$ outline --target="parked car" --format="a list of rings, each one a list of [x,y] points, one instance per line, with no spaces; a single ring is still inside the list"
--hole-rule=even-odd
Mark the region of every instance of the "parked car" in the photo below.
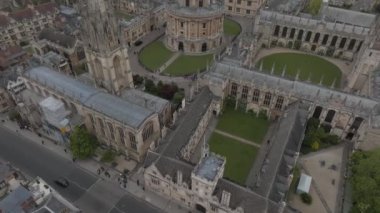
[[[61,178],[58,179],[54,181],[57,185],[62,187],[65,188],[69,186],[69,181],[66,179],[61,177]]]

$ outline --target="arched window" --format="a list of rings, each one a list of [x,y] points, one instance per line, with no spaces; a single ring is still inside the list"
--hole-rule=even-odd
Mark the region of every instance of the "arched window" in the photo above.
[[[276,109],[281,110],[283,105],[284,99],[284,97],[282,96],[278,96],[275,106]]]
[[[113,125],[109,122],[107,122],[107,124],[112,141],[113,140],[115,140],[114,130]]]
[[[282,33],[283,34],[280,36],[285,37],[287,36],[287,32],[288,28],[286,27],[284,27]]]
[[[133,133],[129,133],[128,136],[129,134],[129,139],[131,144],[131,148],[134,150],[137,150],[137,144],[135,136]]]
[[[115,56],[113,60],[114,69],[115,71],[115,75],[116,79],[118,79],[122,77],[123,75],[123,71],[121,65],[120,57],[119,56]]]
[[[149,123],[145,125],[142,135],[143,135],[143,139],[144,143],[148,138],[150,138],[151,135],[152,137],[153,131],[153,124],[154,123],[150,122]]]
[[[102,65],[99,59],[95,59],[94,64],[95,62],[95,69],[94,74],[97,79],[102,79],[103,77],[103,70]]]
[[[259,89],[255,89],[253,93],[253,97],[252,100],[254,103],[258,103],[259,102],[260,94],[260,90]]]
[[[263,101],[264,106],[269,106],[271,102],[272,94],[270,92],[266,92],[264,98],[264,103]]]
[[[280,27],[281,26],[276,25],[273,35],[274,36],[278,36],[279,35]]]
[[[125,135],[123,129],[120,127],[117,128],[120,140],[121,143],[125,145],[126,145],[125,140]]]
[[[105,131],[104,124],[101,118],[98,118],[98,121],[100,129],[102,135],[105,136]]]
[[[202,46],[202,50],[200,51],[205,52],[207,51],[207,43],[203,43]]]

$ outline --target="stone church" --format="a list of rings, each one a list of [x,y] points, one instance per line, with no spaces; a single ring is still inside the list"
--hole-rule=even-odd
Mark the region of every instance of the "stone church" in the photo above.
[[[31,67],[21,76],[27,88],[23,100],[17,100],[28,106],[30,111],[38,111],[38,103],[45,98],[51,97],[64,103],[65,108],[71,112],[70,119],[75,120],[80,119],[82,124],[97,137],[100,142],[139,162],[143,160],[148,150],[156,146],[162,135],[162,129],[171,119],[171,105],[168,101],[141,91],[134,89],[131,69],[130,69],[127,49],[120,35],[119,28],[113,13],[113,9],[108,1],[100,0],[89,0],[81,3],[82,25],[82,33],[87,63],[94,85],[86,84],[74,78],[47,67]]]

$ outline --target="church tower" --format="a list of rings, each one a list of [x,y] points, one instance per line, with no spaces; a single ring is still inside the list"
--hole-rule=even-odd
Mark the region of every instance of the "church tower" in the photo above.
[[[82,18],[81,23],[82,38],[85,48],[85,53],[90,74],[95,81],[96,85],[103,88],[116,95],[120,95],[121,90],[125,88],[133,88],[133,82],[132,73],[130,67],[127,49],[125,44],[121,39],[118,22],[115,17],[113,9],[109,2],[105,0],[88,0],[86,1],[82,1],[80,9]]]

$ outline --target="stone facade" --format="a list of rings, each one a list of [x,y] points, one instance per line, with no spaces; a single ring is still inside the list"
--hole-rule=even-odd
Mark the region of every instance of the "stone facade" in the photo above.
[[[169,4],[167,7],[167,23],[165,43],[168,48],[175,51],[182,51],[186,53],[193,54],[205,53],[214,51],[219,47],[220,47],[223,41],[223,25],[224,15],[222,5],[221,5],[210,0],[179,0],[175,3]]]
[[[376,16],[371,14],[367,14],[359,12],[324,6],[321,13],[321,18],[309,18],[291,15],[282,14],[274,11],[261,10],[259,15],[255,21],[255,32],[261,35],[260,43],[264,46],[268,47],[277,46],[292,48],[323,55],[349,60],[353,60],[359,51],[368,45],[374,25]]]
[[[11,99],[6,89],[0,87],[0,113],[2,113],[8,110],[9,110],[9,109],[12,105]]]
[[[210,86],[211,91],[216,95],[223,98],[226,101],[231,101],[235,104],[235,108],[241,108],[247,111],[252,110],[257,113],[264,112],[271,118],[279,117],[289,104],[301,100],[310,104],[309,117],[313,117],[318,118],[326,129],[344,139],[351,140],[362,139],[366,130],[370,124],[378,116],[374,110],[379,106],[377,101],[362,97],[303,82],[294,81],[275,76],[254,71],[232,65],[222,63],[218,63],[213,71],[206,75],[204,83]]]
[[[82,20],[82,35],[85,46],[85,52],[90,75],[93,77],[97,85],[104,88],[111,93],[114,94],[120,95],[121,90],[125,88],[133,88],[133,80],[128,57],[128,51],[124,42],[121,38],[117,20],[115,18],[113,9],[108,1],[95,0],[97,1],[89,1],[85,4],[81,4],[81,13],[84,18]]]
[[[137,110],[131,113],[138,117],[142,109],[119,98],[99,91],[94,88],[84,85],[69,77],[52,70],[45,68],[34,68],[27,71],[23,78],[26,85],[27,89],[35,94],[46,98],[50,96],[62,101],[67,108],[71,110],[73,116],[77,114],[81,116],[87,129],[91,132],[103,143],[119,151],[129,157],[139,162],[142,161],[148,149],[152,146],[154,147],[155,142],[160,136],[160,124],[158,114],[151,111],[146,114],[146,118],[139,118],[141,123],[137,126],[128,123],[122,119],[123,116],[120,111],[119,117],[112,116],[112,110],[120,110],[119,107],[123,108],[124,112]],[[49,82],[44,78],[48,75]],[[39,105],[37,102],[31,105]],[[70,92],[75,90],[75,94]],[[113,105],[112,109],[108,109]],[[108,104],[107,102],[113,102]]]
[[[17,11],[9,13],[8,12],[0,11],[0,44],[15,45],[19,45],[21,41],[30,41],[43,29],[47,27],[51,27],[55,24],[53,23],[59,12],[56,4],[51,2],[46,3],[34,6],[32,5],[28,5],[27,8]]]
[[[265,1],[266,0],[224,0],[224,7],[225,13],[229,15],[233,15],[249,17],[253,17],[257,14],[256,13],[262,6]]]

